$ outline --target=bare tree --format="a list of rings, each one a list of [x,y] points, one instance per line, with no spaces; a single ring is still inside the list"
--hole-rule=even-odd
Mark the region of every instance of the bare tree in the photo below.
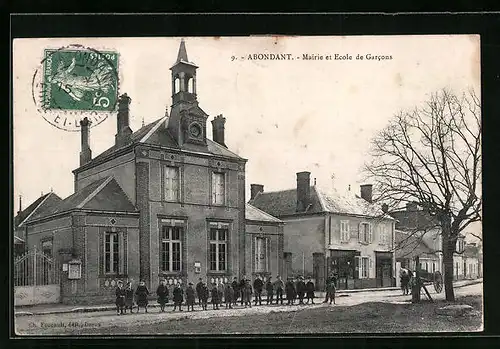
[[[381,131],[372,141],[371,159],[365,166],[365,173],[374,183],[375,200],[389,204],[390,211],[396,209],[409,202],[417,202],[431,218],[437,222],[441,232],[446,300],[454,301],[453,278],[453,257],[458,236],[470,223],[481,220],[481,113],[480,100],[472,90],[457,96],[446,88],[431,95],[428,101],[422,106],[410,111],[402,111],[393,117],[386,128]]]

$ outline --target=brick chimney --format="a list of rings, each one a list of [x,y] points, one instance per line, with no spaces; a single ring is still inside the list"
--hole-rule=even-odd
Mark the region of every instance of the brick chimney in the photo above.
[[[361,198],[362,198],[367,201],[367,202],[372,203],[372,184],[363,184],[365,185],[361,185],[360,188]]]
[[[115,145],[119,146],[127,144],[130,140],[130,135],[131,137],[132,131],[129,125],[129,107],[131,102],[131,98],[126,94],[119,96],[118,103],[117,128],[117,133],[115,136]]]
[[[81,131],[81,143],[80,162],[80,166],[82,166],[90,161],[92,157],[91,149],[89,143],[89,133],[90,123],[91,123],[87,117],[86,117],[80,121]]]
[[[249,199],[253,200],[259,192],[264,192],[264,186],[260,184],[251,184],[250,188],[251,190],[251,198]]]
[[[297,204],[296,208],[297,212],[304,212],[307,208],[310,202],[310,172],[304,171],[296,173],[297,179]]]
[[[227,147],[224,141],[225,139],[225,123],[226,119],[225,119],[222,114],[218,115],[211,121],[212,125],[212,139],[217,143],[225,147]]]

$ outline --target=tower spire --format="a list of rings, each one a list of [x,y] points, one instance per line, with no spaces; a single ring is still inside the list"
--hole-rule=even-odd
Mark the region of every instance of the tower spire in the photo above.
[[[182,61],[185,62],[189,62],[188,59],[187,52],[184,39],[181,39],[181,41],[179,49],[176,63],[178,63]]]

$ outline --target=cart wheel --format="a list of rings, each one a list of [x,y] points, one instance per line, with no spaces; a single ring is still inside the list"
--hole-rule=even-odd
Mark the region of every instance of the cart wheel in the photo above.
[[[437,293],[441,293],[443,288],[443,279],[442,274],[438,271],[437,270],[434,274],[434,278],[433,282],[434,288]]]

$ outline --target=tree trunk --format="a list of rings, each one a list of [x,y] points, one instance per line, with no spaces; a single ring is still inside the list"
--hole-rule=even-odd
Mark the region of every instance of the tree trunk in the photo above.
[[[442,247],[443,253],[444,275],[444,280],[445,294],[446,300],[454,302],[455,298],[453,284],[453,256],[455,248],[455,245],[450,237],[451,229],[450,225],[445,223],[446,224],[442,224]]]
[[[448,251],[451,249],[444,249],[443,252],[444,275],[445,296],[447,301],[455,301],[455,298],[453,284],[453,251]]]

